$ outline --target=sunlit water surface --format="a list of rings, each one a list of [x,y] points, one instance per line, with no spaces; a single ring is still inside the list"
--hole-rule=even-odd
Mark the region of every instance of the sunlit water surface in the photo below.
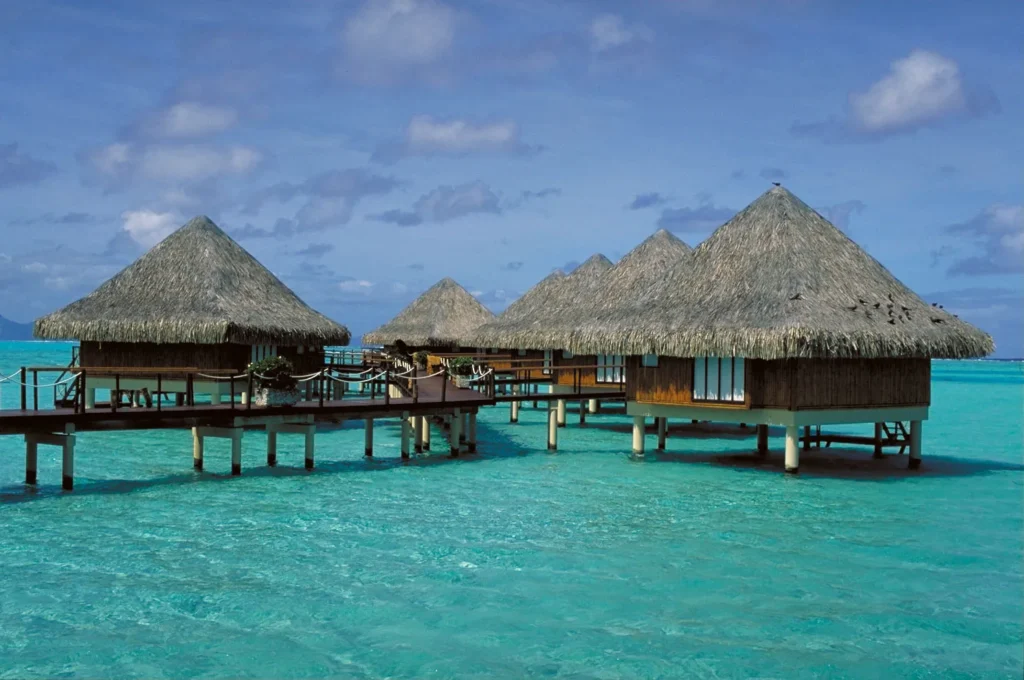
[[[364,461],[362,424],[318,433],[316,471],[301,470],[302,438],[281,436],[278,469],[265,468],[265,435],[245,433],[244,476],[231,478],[228,442],[208,439],[204,473],[193,473],[189,432],[83,433],[77,439],[75,492],[61,492],[59,450],[41,446],[38,490],[25,489],[23,440],[0,436],[0,678],[62,677],[435,677],[440,678],[1021,677],[1024,594],[1022,534],[1024,373],[1020,363],[936,362],[933,367],[933,408],[925,429],[923,469],[908,473],[905,455],[874,462],[868,449],[823,449],[804,454],[799,478],[781,475],[781,433],[772,431],[773,454],[765,464],[752,457],[753,432],[718,435],[673,426],[668,453],[631,461],[628,422],[621,409],[590,417],[580,429],[571,410],[556,454],[546,453],[543,411],[523,408],[520,425],[509,425],[507,406],[481,413],[479,455],[452,460],[440,452],[402,465],[396,422],[378,422],[376,459]],[[54,343],[0,343],[0,374],[24,365],[66,364],[71,347]],[[8,408],[18,403],[17,389],[4,384],[0,398]]]

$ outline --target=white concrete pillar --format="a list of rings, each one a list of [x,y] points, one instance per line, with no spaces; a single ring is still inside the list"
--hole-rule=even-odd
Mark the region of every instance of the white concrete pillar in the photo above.
[[[467,447],[469,453],[475,453],[477,449],[477,413],[468,413]]]
[[[658,440],[657,449],[662,452],[666,449],[667,439],[667,417],[660,417],[656,419],[657,421],[657,430]]]
[[[365,418],[365,424],[364,439],[365,437],[364,453],[366,457],[373,457],[373,434],[374,422],[372,418]]]
[[[786,425],[785,472],[793,474],[798,473],[799,467],[799,428],[795,425]]]
[[[633,454],[640,456],[644,456],[644,447],[646,420],[644,416],[636,415],[633,419],[633,426],[632,449]]]
[[[312,470],[314,467],[315,443],[315,425],[310,425],[305,433],[304,460],[304,465],[306,470]]]
[[[548,407],[548,435],[547,448],[551,451],[557,450],[558,431],[557,416],[557,406],[549,402]]]
[[[214,387],[215,391],[211,392],[210,396],[211,404],[214,405],[220,405],[222,402],[222,396],[218,390]]]
[[[423,436],[422,443],[424,451],[430,451],[431,445],[431,422],[430,417],[426,416],[421,418],[422,422],[422,434]]]
[[[510,401],[510,423],[518,423],[519,417],[519,401]]]
[[[910,427],[909,458],[908,465],[910,469],[917,469],[920,467],[922,455],[922,421],[916,420],[910,422]]]
[[[560,398],[557,402],[557,423],[558,427],[566,427],[566,400]]]
[[[423,443],[424,419],[419,416],[413,416],[414,436],[414,452],[418,454],[423,454]]]
[[[768,452],[768,425],[764,424],[759,424],[756,429],[757,437],[757,453],[762,456],[766,455]]]
[[[268,429],[267,434],[267,465],[274,468],[277,464],[277,432],[272,429]]]
[[[26,484],[34,485],[37,484],[38,456],[38,443],[29,437],[25,437],[26,449],[26,467],[25,478]]]
[[[874,448],[873,457],[877,459],[884,458],[882,446],[883,432],[882,423],[874,423]]]
[[[590,399],[588,403],[588,410],[590,414],[597,414],[599,411],[599,403],[597,399]]]
[[[74,483],[74,451],[76,438],[74,425],[69,425],[65,427],[66,433],[63,440],[62,451],[62,488],[69,491],[73,489]]]
[[[231,435],[231,475],[236,476],[241,475],[242,441],[242,435],[243,431],[241,427],[236,427]]]
[[[193,465],[195,470],[199,471],[203,471],[204,447],[204,438],[199,428],[197,427],[192,427],[193,441]]]
[[[402,412],[401,417],[401,457],[407,460],[410,456],[410,420],[408,412]]]
[[[450,450],[453,457],[458,456],[460,451],[462,418],[461,409],[454,409],[450,422],[451,422],[449,431],[450,443]]]
[[[91,409],[95,407],[96,395],[96,388],[85,388],[85,406],[87,409]]]

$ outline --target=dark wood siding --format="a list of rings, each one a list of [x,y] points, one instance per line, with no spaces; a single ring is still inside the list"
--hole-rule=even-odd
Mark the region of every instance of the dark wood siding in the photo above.
[[[553,353],[553,365],[565,367],[580,367],[572,370],[566,370],[554,371],[553,380],[558,385],[570,386],[593,387],[598,386],[596,366],[597,359],[596,355],[575,355],[569,358],[564,357],[563,352],[556,349]]]
[[[80,360],[82,367],[127,368],[194,368],[206,370],[225,369],[242,372],[251,360],[251,346],[236,344],[181,344],[81,342]],[[304,374],[317,371],[323,366],[323,349],[311,350],[307,349],[300,355],[295,347],[277,347],[278,354],[289,358],[295,366],[297,373]]]
[[[883,407],[888,406],[924,406],[930,404],[930,361],[926,359],[792,359],[774,361],[746,360],[745,391],[746,405],[700,403],[704,405],[726,408],[770,408],[798,410]],[[627,397],[638,402],[680,405],[693,405],[692,393],[693,360],[661,357],[657,368],[643,368],[639,357],[630,357],[627,363]]]

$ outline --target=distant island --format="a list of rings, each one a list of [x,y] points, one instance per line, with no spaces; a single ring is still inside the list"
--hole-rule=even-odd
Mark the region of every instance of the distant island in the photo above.
[[[0,341],[20,341],[33,339],[32,327],[32,323],[21,323],[15,322],[0,316]]]

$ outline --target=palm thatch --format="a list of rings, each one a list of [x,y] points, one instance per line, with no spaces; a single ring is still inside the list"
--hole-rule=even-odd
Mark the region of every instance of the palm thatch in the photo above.
[[[688,357],[710,355],[774,359],[801,357],[918,358],[964,358],[985,356],[995,350],[990,336],[941,309],[928,305],[837,228],[783,187],[774,187],[732,218],[694,251],[692,262],[682,261],[668,274],[665,287],[655,298],[611,311],[577,334],[571,349],[577,351]]]
[[[494,321],[479,328],[472,335],[474,346],[509,349],[561,349],[561,346],[552,346],[545,343],[544,332],[559,320],[563,315],[570,313],[576,306],[592,299],[594,286],[613,265],[605,256],[596,253],[567,276],[549,283],[550,276],[532,289]]]
[[[395,318],[363,337],[364,344],[394,345],[400,339],[408,346],[419,347],[459,347],[461,341],[482,324],[494,319],[495,315],[453,279],[446,277],[426,291],[399,313]]]
[[[86,297],[35,321],[34,334],[39,338],[118,342],[213,344],[226,343],[319,346],[348,344],[350,331],[307,306],[289,288],[205,216],[195,217]]]

